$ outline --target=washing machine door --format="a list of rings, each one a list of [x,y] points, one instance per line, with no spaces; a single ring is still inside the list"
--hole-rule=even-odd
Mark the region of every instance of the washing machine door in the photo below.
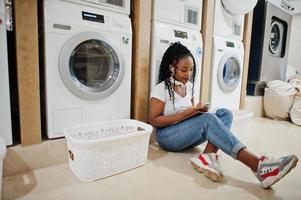
[[[257,0],[251,0],[243,1],[243,4],[241,0],[221,0],[223,6],[227,12],[233,15],[243,15],[249,12],[251,12],[256,5],[257,4]]]
[[[225,92],[232,92],[238,85],[240,80],[241,72],[241,64],[239,60],[235,55],[231,54],[226,54],[221,60],[219,64],[218,72],[217,76],[218,78],[218,82],[221,89]]]
[[[104,98],[110,95],[116,91],[122,80],[124,75],[124,62],[118,46],[109,38],[101,33],[91,32],[83,32],[72,37],[66,42],[60,54],[59,61],[59,71],[61,79],[68,90],[76,96],[82,99],[95,100]]]
[[[270,37],[269,49],[272,55],[273,54],[275,56],[281,56],[282,46],[283,34],[284,28],[282,23],[276,20],[273,20],[271,24]]]

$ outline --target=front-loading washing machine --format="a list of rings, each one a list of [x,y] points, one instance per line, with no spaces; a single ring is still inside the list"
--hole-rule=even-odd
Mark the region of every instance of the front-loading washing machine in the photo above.
[[[103,9],[109,11],[115,12],[128,15],[129,17],[130,13],[131,5],[131,0],[62,0],[68,2],[82,5],[91,7]]]
[[[50,138],[62,137],[64,129],[70,126],[75,125],[114,119],[130,118],[131,71],[132,34],[130,18],[120,14],[58,0],[45,0],[43,5],[44,13],[44,47],[45,79],[47,135]]]
[[[250,55],[248,79],[247,94],[250,95],[263,95],[263,90],[266,81],[279,80],[285,80],[286,74],[288,55],[288,49],[290,32],[291,28],[292,16],[286,11],[274,4],[273,2],[263,0],[258,2],[254,10],[253,18]]]
[[[9,79],[8,62],[7,41],[6,22],[5,11],[5,7],[4,0],[1,0],[0,3],[0,96],[1,94],[0,101],[0,138],[3,138],[7,146],[12,144],[12,136],[11,113],[10,98]]]
[[[214,35],[220,35],[229,38],[238,40],[242,41],[243,37],[244,15],[252,10],[255,6],[257,2],[257,0],[249,0],[245,1],[237,0],[215,0],[214,24]]]
[[[213,61],[212,65],[211,86],[211,90],[210,94],[211,98],[211,108],[214,109],[222,107],[230,109],[239,109],[240,101],[241,88],[243,67],[244,50],[242,41],[228,39],[226,38],[214,35],[213,40]]]

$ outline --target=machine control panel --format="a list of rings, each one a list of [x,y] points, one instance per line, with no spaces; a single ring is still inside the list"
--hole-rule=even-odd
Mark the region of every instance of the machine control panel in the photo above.
[[[188,33],[184,31],[174,30],[175,37],[186,39],[188,39]]]
[[[96,22],[100,23],[104,23],[104,16],[102,15],[91,13],[83,11],[82,12],[82,19],[85,20]]]
[[[226,41],[226,46],[231,48],[235,48],[234,42]]]

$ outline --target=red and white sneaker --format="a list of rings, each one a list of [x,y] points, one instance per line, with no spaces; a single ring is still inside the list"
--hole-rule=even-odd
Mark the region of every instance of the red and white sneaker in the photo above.
[[[264,188],[268,188],[277,182],[287,174],[295,167],[298,161],[298,158],[294,155],[289,155],[282,157],[278,158],[274,158],[265,156],[261,156],[259,159],[258,169],[255,175],[258,179],[260,181],[260,185]]]
[[[205,174],[206,176],[206,177],[215,182],[219,182],[222,180],[223,176],[220,166],[219,161],[220,156],[215,153],[203,153],[199,155],[199,156],[191,158],[190,161],[192,165],[197,171]]]

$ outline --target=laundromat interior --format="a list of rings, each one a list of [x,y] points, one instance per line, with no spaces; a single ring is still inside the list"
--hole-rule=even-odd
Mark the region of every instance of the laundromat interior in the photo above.
[[[0,185],[1,189],[0,200],[50,200],[54,199],[75,200],[134,200],[235,199],[255,200],[260,199],[301,200],[301,170],[299,161],[301,154],[301,0],[77,0],[0,0]],[[162,141],[167,138],[181,145],[189,133],[200,137],[197,143],[191,140],[191,144],[180,150],[170,150]],[[168,50],[179,44],[189,51],[184,56],[178,51],[173,52],[178,55],[168,65]],[[224,122],[220,111],[228,113],[230,121]],[[167,106],[171,101],[172,114],[166,114]],[[192,65],[179,65],[186,57]],[[232,146],[229,153],[223,147],[229,142]],[[186,82],[181,81],[181,74],[187,74]],[[184,98],[188,99],[189,105],[183,104]],[[159,85],[163,93],[158,97]],[[162,136],[165,130],[173,130]],[[175,106],[180,100],[183,105]],[[165,71],[169,76],[163,79]],[[184,138],[175,138],[180,134]],[[201,128],[192,129],[196,125]]]

